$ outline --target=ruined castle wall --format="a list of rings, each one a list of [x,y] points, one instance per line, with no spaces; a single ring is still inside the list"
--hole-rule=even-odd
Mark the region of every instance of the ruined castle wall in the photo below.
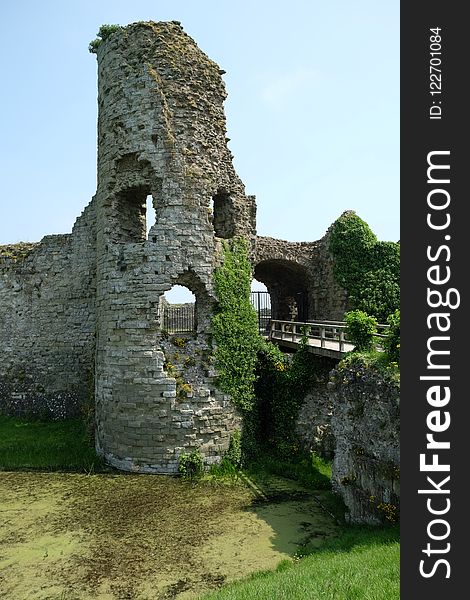
[[[348,510],[348,517],[351,522],[376,524],[384,522],[396,522],[399,515],[400,477],[400,464],[399,441],[400,430],[399,413],[400,393],[399,382],[357,362],[332,372],[332,380],[330,384],[330,399],[333,409],[331,428],[335,441],[335,453],[332,476],[333,489],[342,496]]]
[[[0,247],[0,410],[13,414],[45,413],[59,418],[76,412],[89,395],[93,377],[95,332],[95,214],[93,202],[76,221],[72,234],[47,236],[38,244],[19,244]]]
[[[0,409],[13,414],[47,412],[55,417],[66,417],[92,398],[96,405],[96,448],[114,467],[141,472],[176,473],[180,453],[198,448],[208,465],[218,461],[228,447],[231,433],[240,426],[240,418],[229,397],[217,390],[210,320],[217,302],[212,278],[222,259],[222,243],[239,235],[249,240],[255,277],[266,284],[271,293],[274,318],[291,319],[292,297],[297,303],[297,320],[341,319],[348,305],[345,291],[335,282],[327,235],[313,243],[295,243],[256,236],[256,205],[235,172],[227,142],[223,104],[226,94],[219,67],[202,52],[177,22],[161,23],[148,22],[118,28],[96,46],[98,62],[98,187],[95,197],[77,221],[71,234],[45,237],[40,243],[0,247]],[[162,329],[162,295],[176,284],[188,287],[196,297],[196,328],[191,335],[167,336]],[[307,445],[328,451],[332,440],[328,429],[320,429],[331,416],[331,401],[318,408],[319,390],[313,390],[298,423]],[[157,222],[147,232],[146,199],[151,196]],[[313,437],[308,433],[314,408],[316,432]],[[344,442],[344,456],[349,455],[350,442]]]
[[[299,444],[306,452],[313,452],[327,458],[333,458],[332,479],[333,490],[343,499],[347,510],[346,518],[353,523],[366,523],[370,524],[395,523],[399,517],[400,491],[400,456],[399,447],[400,425],[400,383],[399,378],[365,365],[358,359],[346,365],[340,364],[330,372],[328,381],[316,384],[304,398],[295,422],[295,430]]]
[[[210,320],[215,301],[212,276],[220,258],[221,239],[241,235],[254,239],[255,199],[245,196],[243,185],[234,172],[227,144],[223,103],[226,94],[219,67],[207,58],[177,23],[139,23],[116,31],[97,49],[99,78],[98,229],[96,397],[97,447],[110,463],[125,469],[146,472],[176,472],[179,453],[199,447],[207,464],[219,460],[239,419],[227,396],[215,390],[213,369],[204,367],[198,358],[191,370],[176,362],[161,330],[160,297],[176,283],[187,287],[196,295],[197,327],[194,339],[184,342],[198,356],[211,355]],[[157,221],[146,236],[144,201],[151,194]]]

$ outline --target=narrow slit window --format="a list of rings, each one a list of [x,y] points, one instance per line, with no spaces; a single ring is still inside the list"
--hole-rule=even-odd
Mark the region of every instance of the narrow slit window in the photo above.
[[[146,199],[146,235],[148,240],[151,237],[149,236],[151,228],[155,225],[156,219],[155,207],[154,207],[152,195],[148,195]]]

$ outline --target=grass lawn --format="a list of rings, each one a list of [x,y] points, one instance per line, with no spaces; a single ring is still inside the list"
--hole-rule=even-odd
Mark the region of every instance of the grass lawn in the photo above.
[[[23,419],[8,417],[0,415],[0,470],[33,469],[51,471],[61,470],[66,471],[93,471],[102,469],[103,463],[97,456],[88,435],[85,427],[81,420],[72,420],[56,422],[27,421]]]
[[[376,600],[398,600],[400,596],[399,583],[399,535],[398,528],[380,529],[349,527],[339,538],[327,543],[320,549],[296,562],[283,561],[274,572],[257,573],[246,579],[224,587],[218,591],[204,596],[204,600]]]

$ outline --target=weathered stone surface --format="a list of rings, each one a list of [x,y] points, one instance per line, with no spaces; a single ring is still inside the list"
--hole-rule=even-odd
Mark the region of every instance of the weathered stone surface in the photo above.
[[[342,496],[348,509],[350,522],[375,524],[385,521],[393,522],[398,516],[400,491],[399,414],[399,382],[387,377],[376,371],[355,365],[332,372],[332,382],[330,386],[330,398],[333,408],[331,427],[335,442],[335,452],[332,481],[334,490]]]
[[[175,284],[187,286],[196,296],[198,352],[209,354],[210,319],[215,301],[212,278],[218,259],[219,239],[242,235],[250,239],[255,235],[254,200],[245,195],[243,185],[235,173],[227,146],[223,103],[226,93],[218,68],[175,23],[134,24],[117,32],[98,48],[99,96],[97,223],[97,340],[96,383],[97,446],[113,465],[145,471],[175,472],[180,451],[198,446],[208,462],[228,448],[230,434],[239,424],[233,406],[222,406],[224,399],[200,364],[187,373],[182,385],[166,370],[162,350],[168,352],[168,344],[161,336],[160,297]],[[145,199],[150,193],[157,219],[147,238],[145,224]],[[126,437],[136,426],[138,422],[139,440]],[[153,437],[151,445],[145,438],[161,431],[166,434],[163,439]],[[187,386],[184,403],[178,392],[178,385]],[[202,417],[210,418],[212,426],[206,427]],[[136,406],[126,404],[130,397]]]
[[[321,456],[332,459],[334,453],[334,438],[331,429],[331,422],[333,411],[333,405],[327,388],[325,383],[320,383],[311,389],[304,399],[296,421],[296,433],[303,448],[308,451],[312,451]]]
[[[29,245],[28,251],[24,253],[25,244],[0,247],[0,405],[12,414],[45,412],[50,405],[52,414],[59,418],[76,413],[88,396],[93,385],[93,367],[95,336],[95,310],[96,280],[94,266],[96,259],[95,234],[95,206],[93,201],[77,221],[70,235],[47,236],[38,244]],[[25,397],[14,397],[18,393]]]

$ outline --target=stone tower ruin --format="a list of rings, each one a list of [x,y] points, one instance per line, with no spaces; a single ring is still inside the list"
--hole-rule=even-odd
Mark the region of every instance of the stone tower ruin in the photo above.
[[[210,376],[202,376],[199,382],[191,382],[191,397],[178,402],[175,381],[165,372],[158,299],[175,284],[187,286],[196,297],[197,346],[199,351],[208,350],[207,342],[214,299],[212,278],[219,254],[219,239],[239,235],[252,239],[255,234],[255,200],[245,195],[243,185],[234,171],[227,144],[223,102],[226,95],[219,68],[196,45],[177,23],[147,23],[133,25],[115,32],[97,49],[99,89],[98,154],[98,190],[95,198],[97,215],[97,282],[96,398],[97,446],[111,463],[121,468],[172,473],[176,469],[178,450],[196,444],[209,461],[227,449],[235,418],[228,398],[216,390]],[[147,236],[145,218],[147,195],[151,195],[157,220]]]
[[[34,404],[35,399],[64,406],[83,405],[92,396],[96,411],[96,447],[109,463],[121,469],[142,472],[175,473],[181,451],[199,447],[207,464],[219,461],[240,421],[229,398],[216,388],[210,346],[211,317],[216,303],[212,275],[222,259],[222,242],[240,235],[249,240],[255,272],[273,294],[273,304],[282,312],[283,294],[306,293],[304,317],[340,318],[345,308],[345,292],[336,285],[325,240],[301,244],[256,237],[256,208],[254,196],[246,196],[244,186],[234,170],[227,142],[223,104],[226,94],[219,67],[202,52],[177,22],[161,23],[146,22],[115,29],[96,49],[98,64],[98,182],[96,195],[76,222],[71,234],[44,237],[40,243],[0,247],[0,375],[0,403],[9,406]],[[185,392],[170,366],[175,350],[162,328],[161,297],[175,285],[183,285],[192,291],[196,299],[196,333],[186,342],[185,352],[192,357],[184,363]],[[150,195],[157,220],[147,234],[146,201]]]

